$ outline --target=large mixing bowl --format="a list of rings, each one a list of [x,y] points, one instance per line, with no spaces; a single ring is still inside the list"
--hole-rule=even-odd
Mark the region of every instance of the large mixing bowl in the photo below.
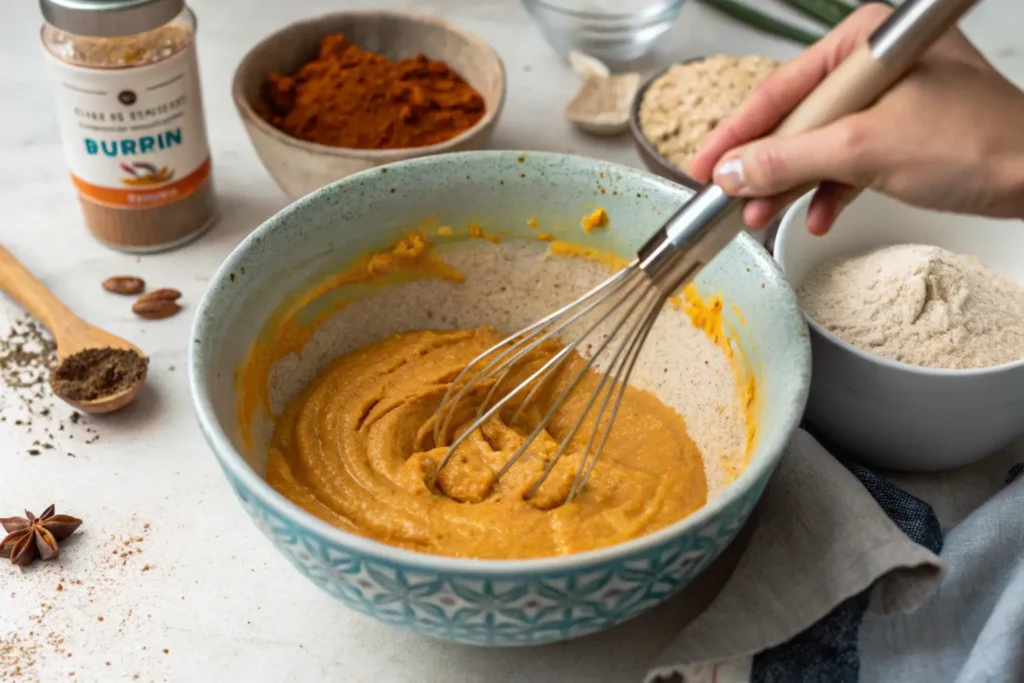
[[[728,479],[702,509],[669,527],[619,545],[567,556],[527,560],[472,560],[420,554],[347,533],[305,513],[271,488],[263,479],[261,448],[246,448],[238,423],[235,371],[278,306],[308,282],[311,273],[342,269],[370,250],[380,250],[429,217],[430,225],[464,226],[474,220],[535,246],[533,222],[564,237],[629,256],[690,194],[687,189],[636,170],[589,159],[551,154],[508,152],[469,152],[407,161],[351,175],[296,202],[264,223],[233,252],[216,274],[197,313],[190,356],[190,383],[200,425],[230,484],[255,524],[302,574],[330,594],[361,613],[429,635],[471,644],[518,645],[554,642],[605,629],[652,608],[689,583],[734,539],[761,495],[804,409],[810,374],[809,340],[794,294],[767,252],[743,234],[703,271],[696,285],[702,293],[724,295],[726,316],[737,332],[735,341],[759,390],[755,405],[757,434],[747,467],[734,479]],[[604,207],[613,218],[610,229],[584,234],[579,217],[597,205]],[[363,325],[343,328],[340,336],[367,336],[366,326],[393,313],[392,309],[363,311]],[[669,356],[678,355],[677,336],[659,350]],[[522,292],[526,299],[544,297],[539,285]],[[682,384],[692,381],[686,367],[676,368]],[[444,305],[434,297],[425,306]],[[687,320],[683,331],[694,332]]]

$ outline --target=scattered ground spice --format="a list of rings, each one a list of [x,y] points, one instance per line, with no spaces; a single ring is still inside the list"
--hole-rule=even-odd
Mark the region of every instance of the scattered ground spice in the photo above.
[[[130,349],[96,348],[82,350],[65,359],[52,374],[51,383],[54,393],[65,400],[80,401],[90,401],[116,394],[144,380],[146,376],[148,365],[147,358]]]
[[[141,544],[147,539],[143,536],[123,536],[116,534],[111,534],[110,539],[112,542],[111,551],[109,555],[109,564],[114,565],[127,566],[128,562],[134,557],[143,553],[144,549]],[[153,567],[147,563],[142,569],[142,571],[149,571]],[[147,532],[150,527],[148,523],[143,527]]]
[[[120,636],[137,632],[142,620],[154,618],[152,614],[136,614],[130,609],[121,614],[113,615],[105,611],[100,617],[98,607],[105,602],[103,596],[117,590],[127,582],[146,580],[135,574],[138,566],[125,568],[126,561],[114,555],[110,561],[83,564],[81,577],[62,575],[55,588],[51,578],[27,574],[23,578],[30,586],[38,577],[42,582],[39,588],[51,591],[32,615],[23,614],[16,623],[4,622],[11,630],[6,633],[0,632],[0,681],[25,681],[54,680],[71,669],[61,668],[60,659],[69,662],[71,645],[76,642],[90,642],[89,631],[79,620],[84,613],[105,624],[101,627],[94,622],[92,629],[115,629]],[[118,549],[131,552],[132,556],[142,551],[139,545],[151,526],[148,522],[140,531],[137,515],[131,515],[131,535],[110,534],[109,542]],[[87,680],[122,680],[128,678],[130,670],[112,678],[108,673],[101,676],[95,671],[83,671],[80,664],[76,671]],[[29,593],[19,591],[18,595],[23,601]],[[81,630],[83,635],[75,636]]]
[[[56,344],[42,326],[30,317],[26,316],[22,319],[13,321],[7,336],[0,340],[0,379],[9,387],[18,391],[26,398],[31,398],[36,392],[23,390],[44,390],[51,370],[56,365],[57,357]]]
[[[50,603],[41,603],[39,612],[30,616],[28,626],[14,630],[0,637],[0,680],[6,681],[21,680],[37,680],[36,665],[40,658],[50,655],[66,657],[70,654],[66,651],[64,638],[59,632],[45,629],[45,622],[54,606]]]
[[[56,346],[47,331],[29,315],[19,318],[10,320],[10,327],[6,334],[0,334],[0,423],[15,427],[36,438],[24,452],[33,457],[41,455],[43,451],[63,449],[63,444],[80,436],[83,428],[87,435],[87,444],[99,439],[99,435],[89,422],[76,413],[69,414],[55,407],[55,398],[48,381],[57,362]]]

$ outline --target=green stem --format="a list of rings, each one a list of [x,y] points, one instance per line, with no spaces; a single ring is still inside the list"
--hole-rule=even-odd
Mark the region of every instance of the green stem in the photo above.
[[[705,4],[757,30],[807,45],[816,42],[820,37],[752,8],[745,4],[731,0],[699,0]]]
[[[848,16],[853,10],[850,6],[836,0],[783,0],[783,2],[811,19],[821,22],[830,28],[835,26]]]

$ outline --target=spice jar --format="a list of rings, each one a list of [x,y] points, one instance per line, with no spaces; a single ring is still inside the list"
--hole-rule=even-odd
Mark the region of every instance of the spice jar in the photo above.
[[[100,241],[114,249],[132,252],[153,252],[180,246],[203,233],[215,220],[216,206],[202,105],[195,44],[196,18],[182,0],[39,0],[45,22],[41,32],[42,45],[55,75],[58,116],[65,155],[88,229]]]

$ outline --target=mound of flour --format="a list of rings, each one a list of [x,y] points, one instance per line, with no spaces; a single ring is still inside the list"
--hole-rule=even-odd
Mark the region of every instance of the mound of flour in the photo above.
[[[974,257],[956,254],[939,247],[909,244],[886,247],[856,256],[837,259],[821,264],[801,285],[798,292],[802,307],[811,318],[844,340],[860,348],[900,362],[935,368],[962,369],[992,366],[1024,359],[1024,289],[1013,281],[989,269]]]

